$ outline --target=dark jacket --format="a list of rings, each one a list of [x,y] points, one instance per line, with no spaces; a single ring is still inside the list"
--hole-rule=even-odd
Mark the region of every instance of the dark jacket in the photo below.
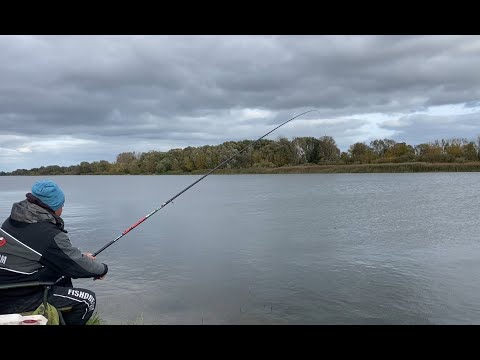
[[[84,256],[80,250],[72,245],[65,229],[63,219],[55,215],[53,211],[43,204],[35,201],[27,193],[27,199],[17,203],[13,204],[11,214],[0,228],[0,284],[8,284],[29,281],[55,281],[63,276],[69,278],[99,278],[108,272],[108,266]],[[0,290],[0,313],[5,313],[1,308],[16,301],[25,301],[25,295],[30,297],[31,305],[41,302],[42,289],[22,288],[20,289]]]

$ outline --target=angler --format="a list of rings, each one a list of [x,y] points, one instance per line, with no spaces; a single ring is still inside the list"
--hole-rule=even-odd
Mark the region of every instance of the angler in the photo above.
[[[13,204],[11,213],[0,228],[0,296],[0,314],[20,313],[33,313],[47,316],[49,322],[62,321],[67,325],[84,325],[94,313],[96,303],[95,294],[87,289],[74,288],[71,278],[87,278],[102,279],[108,271],[107,265],[98,262],[92,254],[82,252],[72,244],[64,227],[64,222],[61,217],[65,201],[65,196],[62,190],[54,181],[42,180],[33,184],[31,192],[26,194],[26,199]]]

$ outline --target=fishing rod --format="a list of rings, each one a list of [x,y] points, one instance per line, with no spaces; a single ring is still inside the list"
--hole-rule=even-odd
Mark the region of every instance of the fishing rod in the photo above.
[[[175,199],[182,194],[209,175],[238,155],[245,151],[249,147],[257,143],[262,139],[274,131],[292,120],[305,114],[314,111],[318,110],[314,109],[302,113],[293,117],[279,125],[252,143],[251,143],[236,153],[226,160],[221,163],[213,169],[191,184],[167,201],[140,220],[125,230],[116,238],[108,243],[92,255],[96,256],[104,250],[124,236],[129,232],[142,223],[154,214],[163,208],[170,203]]]

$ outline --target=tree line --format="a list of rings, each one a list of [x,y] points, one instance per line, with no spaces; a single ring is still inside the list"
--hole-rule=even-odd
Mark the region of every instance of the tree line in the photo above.
[[[234,158],[224,166],[229,169],[277,168],[282,167],[314,164],[319,165],[340,165],[423,162],[434,163],[457,163],[480,161],[480,135],[475,142],[462,138],[443,139],[414,146],[388,139],[375,139],[368,144],[362,141],[352,144],[346,152],[341,152],[332,136],[324,136],[319,138],[311,137],[297,137],[291,140],[283,137],[276,140],[261,140]],[[255,141],[249,140],[225,142],[219,145],[196,147],[176,148],[165,152],[152,150],[147,152],[124,152],[117,155],[115,161],[111,163],[105,160],[90,162],[82,162],[76,165],[68,166],[52,165],[29,169],[20,169],[10,172],[0,172],[0,175],[79,175],[96,174],[100,175],[145,174],[163,174],[186,173],[212,169]]]

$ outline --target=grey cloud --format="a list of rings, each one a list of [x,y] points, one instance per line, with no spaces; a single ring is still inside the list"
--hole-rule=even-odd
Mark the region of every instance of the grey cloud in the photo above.
[[[479,113],[459,115],[455,116],[434,116],[422,114],[416,115],[411,115],[403,119],[399,119],[396,124],[400,123],[403,126],[400,126],[386,122],[382,125],[385,129],[397,130],[397,141],[404,141],[411,145],[419,145],[417,144],[432,142],[436,140],[458,138],[464,138],[470,141],[475,141],[480,134],[480,111]]]
[[[3,136],[15,134],[28,137],[48,135],[52,137],[68,134],[83,139],[101,138],[103,142],[139,148],[143,142],[158,139],[173,144],[219,143],[233,136],[243,136],[253,139],[291,117],[311,108],[319,109],[318,115],[309,114],[309,118],[331,118],[373,113],[410,113],[436,105],[465,103],[478,108],[480,96],[480,37],[475,36],[178,36],[0,36],[0,147]],[[427,123],[417,122],[402,130],[386,125],[382,129],[419,141],[427,141],[435,131],[455,136],[463,131],[461,126],[450,124],[450,130],[442,128],[438,120]],[[268,110],[273,115],[251,122],[251,130],[244,126],[238,132],[236,125],[240,120],[228,115],[230,110],[244,108]],[[351,133],[362,134],[360,122],[353,121],[349,134],[342,125],[318,128],[317,132],[331,131],[330,135],[346,144]],[[281,131],[292,136],[304,136],[293,125]],[[455,121],[477,131],[466,117],[456,117]],[[102,154],[118,149],[111,146],[97,153]]]

